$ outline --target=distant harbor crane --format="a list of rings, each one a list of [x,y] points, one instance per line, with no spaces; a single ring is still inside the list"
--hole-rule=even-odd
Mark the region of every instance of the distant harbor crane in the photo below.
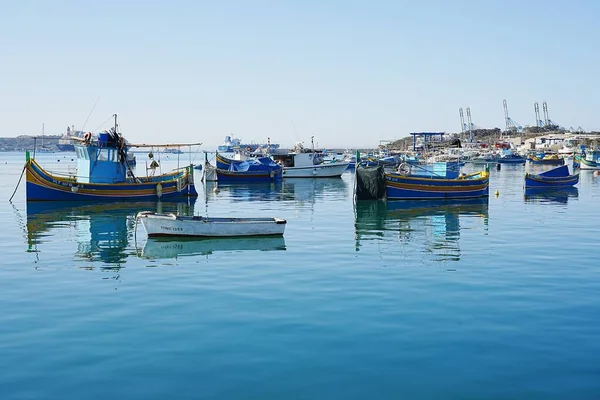
[[[539,106],[538,102],[534,102],[534,109],[536,122],[536,126],[541,128],[542,126],[543,128],[544,124],[540,117]]]
[[[519,132],[522,130],[522,126],[513,120],[509,117],[508,109],[506,100],[503,100],[504,113],[505,117],[506,129],[507,132]]]
[[[465,124],[463,110],[462,108],[459,108],[459,112],[461,125],[461,134],[464,134],[468,129],[467,125]]]
[[[547,102],[545,100],[543,103],[543,110],[545,126],[550,126],[555,125],[549,117]]]
[[[469,136],[469,141],[472,142],[474,141],[474,137],[473,130],[477,130],[481,128],[472,123],[470,107],[467,107],[466,110],[468,128]]]

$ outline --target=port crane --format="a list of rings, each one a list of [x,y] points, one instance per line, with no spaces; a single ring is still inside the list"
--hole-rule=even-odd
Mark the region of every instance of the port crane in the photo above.
[[[506,131],[509,132],[521,132],[523,127],[511,118],[510,117],[508,112],[507,101],[503,100],[504,113],[505,117]]]

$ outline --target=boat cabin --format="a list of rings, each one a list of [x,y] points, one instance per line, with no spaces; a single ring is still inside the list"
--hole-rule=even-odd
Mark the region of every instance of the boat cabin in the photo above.
[[[414,177],[428,178],[443,179],[456,179],[459,177],[460,169],[460,165],[455,162],[435,162],[431,164],[421,165],[415,165],[410,168],[410,175]]]
[[[127,148],[124,140],[121,136],[114,132],[105,132],[99,134],[94,138],[89,132],[84,139],[75,145],[75,150],[77,158],[77,180],[82,183],[122,183],[126,182],[128,168],[127,161]]]
[[[302,151],[300,152],[293,152],[286,154],[280,154],[272,155],[273,160],[277,163],[284,167],[307,167],[322,164],[324,159],[322,152],[318,151]]]

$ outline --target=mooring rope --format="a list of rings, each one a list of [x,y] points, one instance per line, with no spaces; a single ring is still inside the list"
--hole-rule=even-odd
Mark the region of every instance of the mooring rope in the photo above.
[[[19,186],[26,168],[26,166],[25,165],[21,173],[19,180],[15,189],[10,198],[9,197],[9,202],[12,202],[12,200]]]

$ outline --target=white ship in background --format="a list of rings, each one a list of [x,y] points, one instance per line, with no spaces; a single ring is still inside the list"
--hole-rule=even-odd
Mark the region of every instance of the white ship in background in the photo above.
[[[83,131],[75,131],[74,126],[70,127],[67,127],[66,133],[61,136],[58,141],[57,148],[61,151],[74,151],[74,146],[73,142],[72,137],[79,137],[79,138],[83,137],[84,133]]]
[[[267,152],[278,149],[280,146],[279,144],[271,143],[269,137],[267,143],[251,143],[247,144],[241,143],[241,140],[228,135],[229,136],[225,136],[225,140],[223,144],[218,146],[217,150],[220,152],[225,152],[230,153],[236,150],[240,150],[250,152],[254,152],[260,148],[267,151]]]

